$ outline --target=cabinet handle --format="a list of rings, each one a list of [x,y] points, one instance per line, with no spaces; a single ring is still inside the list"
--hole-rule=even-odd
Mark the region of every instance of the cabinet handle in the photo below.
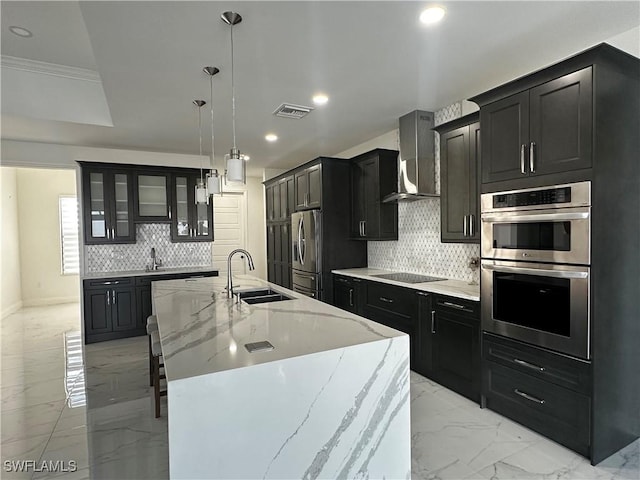
[[[525,153],[526,145],[524,144],[521,145],[520,158],[520,162],[521,172],[522,174],[526,174],[526,172],[525,167],[526,169],[525,162]]]
[[[545,400],[544,399],[540,399],[532,395],[526,393],[516,388],[515,390],[514,388],[514,393],[526,399],[539,404],[545,404]]]
[[[353,301],[353,289],[350,289],[349,292],[349,304],[352,308],[354,306]]]
[[[428,297],[430,294],[426,292],[420,291],[416,291],[417,295],[422,296]]]
[[[432,310],[431,315],[431,333],[434,334],[436,333],[435,326],[435,314],[436,314],[435,310]]]
[[[520,365],[537,371],[543,372],[545,371],[545,367],[541,367],[539,366],[517,358],[513,358],[513,362]]]
[[[474,216],[475,215],[471,214],[469,216],[469,236],[472,237],[473,237],[475,233],[474,230]]]
[[[385,297],[379,297],[380,300],[386,303],[393,303],[393,300],[391,299],[389,299]]]
[[[362,281],[361,279],[353,278],[352,281],[356,283],[361,283]]]
[[[107,290],[107,296],[106,301],[107,305],[110,305],[111,304],[110,299],[110,292],[111,291]]]
[[[535,142],[531,142],[530,145],[530,153],[529,157],[530,167],[530,171],[531,173],[535,173],[535,156],[534,158],[535,152]]]
[[[463,220],[463,236],[466,237],[468,236],[468,232],[467,225],[468,225],[467,220],[467,215],[464,215]]]
[[[108,281],[100,283],[102,285],[116,285],[120,283],[120,281]]]
[[[442,302],[442,305],[449,307],[455,308],[459,310],[462,310],[468,312],[472,312],[472,310],[467,308],[467,307],[457,304],[445,301],[446,302]]]
[[[115,292],[115,290],[112,290],[112,302],[114,306],[117,303],[116,298],[117,298]]]
[[[363,221],[363,236],[366,237],[366,221]]]

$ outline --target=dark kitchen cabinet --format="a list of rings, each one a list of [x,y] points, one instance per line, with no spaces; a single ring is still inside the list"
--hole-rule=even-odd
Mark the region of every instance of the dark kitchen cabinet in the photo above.
[[[396,190],[397,186],[397,162],[398,152],[394,150],[377,149],[353,158],[351,177],[351,213],[350,232],[351,238],[361,240],[398,240],[398,208],[397,203],[383,203],[382,198]]]
[[[195,204],[195,188],[200,173],[174,173],[171,178],[171,236],[172,242],[184,242],[213,241],[213,204]]]
[[[589,362],[575,359],[488,333],[483,333],[483,383],[482,387],[483,403],[490,408],[586,456],[589,455],[590,441],[589,420],[591,413],[591,370]]]
[[[85,244],[102,244],[135,243],[135,227],[133,221],[133,189],[131,172],[126,170],[106,167],[86,166],[86,163],[82,168],[83,188],[83,205]]]
[[[358,315],[363,315],[366,296],[366,283],[363,279],[333,274],[333,301],[334,306]]]
[[[288,288],[292,287],[291,268],[291,234],[290,215],[295,210],[294,193],[294,176],[290,175],[285,177],[272,180],[265,183],[265,197],[267,228],[267,275],[268,281]]]
[[[170,221],[170,193],[171,175],[166,172],[146,170],[134,171],[134,221],[142,223],[161,223]]]
[[[417,334],[417,357],[414,370],[424,376],[429,378],[433,378],[433,332],[435,325],[435,312],[433,308],[433,300],[434,294],[427,292],[417,291],[418,309]]]
[[[476,402],[480,401],[481,359],[480,354],[480,331],[479,302],[470,302],[455,298],[436,295],[434,299],[432,323],[432,376],[440,384]]]
[[[295,210],[297,211],[318,208],[322,208],[322,167],[321,162],[308,167],[294,174],[295,202]]]
[[[279,200],[276,204],[279,208],[279,214],[276,220],[283,221],[289,221],[292,212],[295,211],[295,201],[294,176],[289,176],[278,181],[278,186]]]
[[[115,278],[102,280],[85,281],[84,298],[85,320],[85,339],[87,344],[97,341],[108,340],[130,336],[132,331],[137,328],[136,311],[135,289],[131,278]]]
[[[446,243],[479,243],[480,239],[479,194],[479,184],[478,174],[480,155],[480,133],[479,112],[474,113],[439,126],[434,129],[440,134],[441,223],[441,242]]]
[[[593,120],[593,106],[592,67],[590,66],[551,80],[529,89],[482,106],[480,110],[480,121],[482,125],[482,184],[560,173],[592,168]]]

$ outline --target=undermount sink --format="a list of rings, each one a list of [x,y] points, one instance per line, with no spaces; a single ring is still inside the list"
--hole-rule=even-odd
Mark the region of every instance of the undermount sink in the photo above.
[[[247,290],[235,293],[238,298],[248,304],[254,304],[274,302],[288,300],[292,299],[291,298],[279,292],[266,288],[261,289]]]

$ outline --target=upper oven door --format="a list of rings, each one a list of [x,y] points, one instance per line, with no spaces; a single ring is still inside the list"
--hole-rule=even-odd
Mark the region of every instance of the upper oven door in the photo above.
[[[576,208],[562,208],[539,210],[528,210],[482,213],[482,227],[481,254],[483,258],[534,261],[557,263],[590,265],[590,207],[578,207]]]

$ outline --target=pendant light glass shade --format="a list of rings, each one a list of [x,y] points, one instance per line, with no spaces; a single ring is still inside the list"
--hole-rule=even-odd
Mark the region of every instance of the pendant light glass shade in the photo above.
[[[193,102],[198,108],[198,118],[199,140],[199,147],[200,169],[200,177],[196,182],[194,199],[196,204],[206,204],[208,197],[206,187],[204,180],[202,162],[202,141],[201,118],[201,108],[207,103],[202,100],[194,100]]]
[[[209,195],[219,195],[222,193],[221,182],[221,178],[219,174],[217,169],[212,169],[207,175],[206,179],[206,183],[207,191]]]
[[[225,176],[226,182],[242,183],[246,184],[246,166],[244,157],[236,146],[235,95],[234,66],[234,54],[233,27],[242,21],[242,17],[238,13],[227,11],[221,15],[222,21],[230,26],[231,50],[231,74],[232,96],[232,118],[233,146],[230,150],[229,154],[225,155],[226,167],[226,172]]]

